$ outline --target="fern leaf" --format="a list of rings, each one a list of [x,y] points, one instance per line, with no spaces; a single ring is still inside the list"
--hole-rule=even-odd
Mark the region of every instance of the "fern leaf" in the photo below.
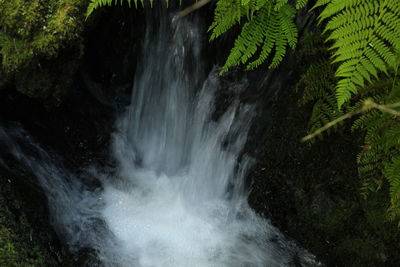
[[[100,7],[107,6],[111,6],[113,4],[113,0],[91,0],[88,6],[86,14],[86,17],[88,17],[92,14],[94,10]],[[114,4],[115,3],[116,4],[118,3],[117,0],[115,0]]]
[[[384,170],[384,174],[388,181],[389,181],[390,189],[390,194],[392,210],[392,215],[393,213],[394,217],[400,215],[400,209],[399,211],[400,203],[400,156],[396,156],[398,157],[393,158],[391,162],[385,166]]]
[[[290,5],[286,5],[279,13],[280,24],[282,30],[281,34],[286,37],[285,38],[290,47],[293,49],[296,47],[297,43],[298,30],[296,26],[293,22],[293,18],[294,18],[296,14],[296,10]]]
[[[286,53],[287,45],[294,49],[297,43],[298,31],[294,23],[294,19],[296,12],[295,8],[285,1],[278,1],[275,6],[267,4],[257,11],[249,21],[245,23],[240,34],[235,41],[234,46],[231,51],[226,62],[222,68],[221,73],[226,72],[229,68],[242,64],[246,64],[247,70],[257,67],[267,60],[270,55],[273,54],[269,67],[274,68],[282,61]],[[219,24],[223,26],[223,22],[214,21],[217,23],[211,26],[214,31]],[[218,36],[213,31],[212,39]],[[228,26],[235,23],[229,22]],[[258,53],[258,57],[254,56]]]
[[[86,11],[86,16],[87,18],[93,13],[95,9],[106,6],[118,5],[118,2],[121,6],[123,4],[124,0],[119,0],[121,1],[115,0],[90,0],[90,2]],[[131,2],[132,0],[126,0],[126,1],[130,8],[131,5]],[[133,0],[135,5],[137,8],[137,1],[139,0]],[[142,5],[144,6],[144,0],[140,0]],[[154,0],[150,0],[151,5],[153,1]]]
[[[288,0],[276,0],[275,6],[274,7],[275,11],[279,11],[283,6],[287,4]]]
[[[376,109],[362,115],[353,123],[352,130],[360,130],[365,133],[363,150],[359,154],[357,159],[359,175],[362,180],[361,194],[365,197],[374,192],[381,190],[382,186],[386,181],[389,186],[389,196],[391,201],[390,206],[388,211],[391,219],[400,218],[400,118],[394,117],[390,114],[383,114]],[[396,103],[400,101],[399,84],[394,82],[389,78],[385,78],[364,88],[371,93],[375,102],[382,103]],[[362,98],[352,109],[358,109],[363,101]]]
[[[295,5],[296,9],[300,9],[302,8],[307,4],[308,0],[296,0],[296,4]]]
[[[223,34],[240,21],[240,19],[247,13],[243,11],[245,6],[241,2],[236,0],[232,1],[226,0],[221,0],[217,2],[216,7],[214,13],[214,18],[213,22],[207,31],[211,31],[211,35],[210,40],[211,41],[217,38]]]
[[[327,5],[328,3],[332,1],[333,0],[317,0],[317,1],[312,9],[313,9],[323,6]]]
[[[259,57],[248,64],[246,68],[248,70],[258,67],[260,65],[265,61],[272,51],[274,47],[276,40],[276,32],[274,27],[272,26],[277,24],[278,17],[271,15],[273,16],[268,16],[268,20],[265,25],[264,40]]]
[[[377,1],[375,0],[318,0],[314,8],[326,5],[319,17],[320,21],[327,19],[329,20],[325,28],[330,34],[327,40],[333,40],[334,44],[330,47],[334,49],[333,62],[340,64],[336,73],[337,77],[341,78],[338,83],[336,89],[337,102],[339,107],[350,100],[353,95],[359,92],[359,88],[364,87],[365,81],[372,82],[372,77],[377,77],[380,72],[388,73],[388,68],[396,68],[396,52],[400,47],[400,30],[398,26],[400,22],[400,17],[397,15],[400,9],[400,1],[396,0]]]

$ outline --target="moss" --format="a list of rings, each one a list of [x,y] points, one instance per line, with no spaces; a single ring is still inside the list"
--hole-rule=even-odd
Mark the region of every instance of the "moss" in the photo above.
[[[17,86],[17,89],[30,96],[43,97],[47,97],[55,92],[52,88],[53,84],[51,81],[46,83],[43,69],[43,65],[50,61],[55,61],[62,66],[64,62],[58,58],[64,58],[65,51],[71,54],[70,60],[77,60],[80,58],[83,44],[81,37],[83,26],[86,6],[88,1],[84,0],[6,0],[0,0],[0,57],[2,70],[7,76],[11,77],[20,76],[22,72],[28,72],[31,77],[37,72],[39,76],[34,84],[33,88]],[[53,73],[52,76],[58,77],[59,73]],[[50,77],[50,80],[54,80],[54,77]]]
[[[6,186],[4,186],[5,179],[1,179],[3,185],[0,194],[0,266],[18,267],[21,266],[27,267],[46,266],[57,266],[57,264],[48,251],[37,239],[33,231],[33,227],[29,224],[26,216],[22,211],[23,204],[19,200],[13,199],[11,201],[3,196],[6,190]],[[10,207],[18,209],[19,213],[17,214],[11,211]]]

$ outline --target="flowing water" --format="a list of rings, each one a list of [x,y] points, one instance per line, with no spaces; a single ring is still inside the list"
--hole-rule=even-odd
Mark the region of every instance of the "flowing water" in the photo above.
[[[218,75],[213,71],[206,76],[201,55],[201,34],[194,22],[158,14],[159,19],[149,21],[143,47],[142,57],[138,63],[130,106],[118,120],[116,130],[113,135],[112,156],[117,165],[115,169],[107,171],[96,167],[86,167],[84,172],[79,176],[67,170],[53,154],[46,152],[26,133],[20,128],[0,129],[0,141],[7,145],[11,153],[36,176],[47,195],[54,227],[73,252],[85,248],[92,248],[103,266],[172,267],[222,267],[295,266],[295,262],[307,267],[315,264],[313,257],[286,239],[264,219],[256,215],[247,204],[247,191],[244,185],[244,178],[252,160],[241,154],[254,112],[252,107],[241,103],[237,100],[218,118],[214,117],[216,91],[220,88]],[[231,90],[245,89],[246,82],[229,85]],[[88,186],[93,176],[102,183],[99,187]],[[20,143],[28,144],[34,153],[25,153]]]

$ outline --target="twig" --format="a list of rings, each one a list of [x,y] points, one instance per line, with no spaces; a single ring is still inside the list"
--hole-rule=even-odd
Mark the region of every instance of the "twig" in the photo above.
[[[400,112],[397,111],[392,108],[400,107],[400,103],[393,104],[389,105],[381,105],[374,103],[372,103],[372,107],[373,107],[383,112],[389,113],[396,116],[400,116]]]
[[[201,0],[188,7],[177,13],[178,16],[182,17],[186,16],[192,12],[200,8],[210,2],[212,1],[210,0]]]
[[[368,100],[365,100],[362,107],[352,112],[347,113],[340,117],[326,124],[312,133],[302,138],[301,141],[303,142],[307,141],[311,139],[332,127],[342,121],[346,119],[348,119],[356,115],[366,112],[370,111],[372,109],[377,109],[383,112],[389,113],[393,115],[398,116],[400,117],[400,112],[395,110],[394,108],[400,107],[400,103],[389,104],[385,105],[381,105],[374,102],[370,99],[366,99]]]
[[[385,105],[386,107],[391,108],[395,108],[400,107],[400,103],[392,103],[394,104],[389,104]]]
[[[346,114],[326,124],[322,127],[318,129],[312,133],[302,138],[301,141],[304,142],[309,140],[320,134],[325,131],[342,121],[346,119],[348,119],[355,115],[362,113],[361,109],[354,111]]]

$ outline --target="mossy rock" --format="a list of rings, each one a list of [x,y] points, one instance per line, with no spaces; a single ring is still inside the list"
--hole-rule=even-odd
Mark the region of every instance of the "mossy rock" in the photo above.
[[[33,227],[29,224],[25,213],[23,213],[23,203],[16,199],[12,200],[10,204],[9,199],[4,197],[3,195],[7,190],[3,183],[8,181],[1,176],[2,187],[0,193],[0,266],[14,267],[18,267],[22,266],[26,267],[49,266],[57,266],[57,263],[46,248],[40,242],[34,232]],[[10,208],[18,209],[18,214],[14,213]]]
[[[4,83],[5,77],[9,80],[12,79],[21,82],[18,78],[29,75],[31,78],[34,77],[34,81],[23,81],[23,86],[17,84],[17,89],[21,92],[33,97],[48,97],[54,94],[59,95],[60,93],[54,86],[55,77],[60,76],[60,73],[66,73],[70,74],[70,63],[66,65],[67,71],[57,72],[65,63],[65,56],[69,55],[67,61],[76,60],[80,58],[83,45],[81,34],[83,30],[87,0],[0,0],[0,54],[1,66],[3,74],[0,83]],[[56,70],[49,68],[49,71],[43,70],[49,62],[53,62],[61,66]]]

